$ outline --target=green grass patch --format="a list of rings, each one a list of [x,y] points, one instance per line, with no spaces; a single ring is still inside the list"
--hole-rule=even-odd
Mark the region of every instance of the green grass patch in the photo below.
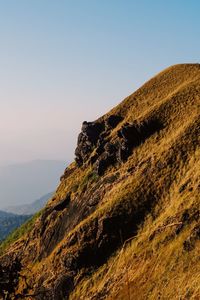
[[[79,188],[80,192],[84,192],[87,188],[89,182],[90,184],[97,181],[99,178],[98,174],[92,170],[89,170],[85,176],[84,177],[82,181],[79,186]]]

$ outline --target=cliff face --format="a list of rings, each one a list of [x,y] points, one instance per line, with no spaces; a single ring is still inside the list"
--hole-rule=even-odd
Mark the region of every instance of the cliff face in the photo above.
[[[23,299],[27,296],[31,299],[162,299],[173,299],[191,297],[197,300],[200,295],[199,277],[200,263],[198,250],[200,245],[199,155],[200,103],[200,64],[187,64],[170,67],[156,76],[107,114],[95,121],[83,123],[75,152],[75,162],[70,165],[62,176],[60,184],[55,194],[34,224],[33,228],[13,244],[9,245],[0,260],[3,267],[9,269],[16,261],[20,263],[20,272],[16,272],[18,277],[14,289],[9,293],[11,299]]]

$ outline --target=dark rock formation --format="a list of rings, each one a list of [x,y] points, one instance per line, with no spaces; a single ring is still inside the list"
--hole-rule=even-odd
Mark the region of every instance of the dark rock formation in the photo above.
[[[105,263],[106,259],[115,251],[120,244],[134,234],[138,225],[142,223],[149,208],[154,205],[156,198],[156,193],[153,192],[146,196],[143,203],[140,203],[136,210],[130,201],[124,208],[123,204],[119,204],[110,214],[99,219],[93,219],[90,224],[85,225],[84,230],[77,231],[66,244],[66,248],[69,249],[68,255],[66,255],[63,261],[65,267],[68,272],[72,274],[75,278],[81,269],[88,270],[92,267],[98,267]],[[73,242],[78,240],[81,247],[78,249],[73,247],[70,249],[73,244]],[[124,217],[126,211],[126,219]]]
[[[115,145],[109,141],[109,135],[112,129],[116,127],[122,120],[122,117],[116,115],[112,115],[104,122],[84,122],[82,126],[82,131],[79,135],[78,140],[78,144],[75,153],[76,157],[76,161],[79,166],[83,165],[89,158],[89,163],[93,165],[98,175],[103,175],[107,168],[112,165],[116,164],[116,162],[122,163],[125,162],[132,153],[133,149],[141,144],[149,137],[153,134],[158,131],[162,128],[162,124],[158,120],[154,119],[148,120],[142,123],[138,124],[137,122],[131,123],[126,123],[118,130],[117,134],[118,136],[116,140]],[[95,150],[94,154],[91,156],[93,150]]]
[[[98,175],[100,176],[104,174],[107,168],[115,163],[115,156],[113,155],[109,155],[108,153],[104,153],[101,157],[97,162],[95,166],[95,169]]]
[[[119,144],[118,150],[116,155],[117,159],[118,162],[121,163],[126,161],[131,154],[132,152],[132,147],[129,143],[129,142],[122,139]]]
[[[161,77],[149,81],[147,85],[128,98],[113,111],[123,115],[124,119],[108,114],[95,122],[84,122],[76,151],[77,164],[73,163],[68,167],[54,196],[41,213],[19,239],[6,248],[2,248],[3,254],[0,258],[0,283],[4,284],[4,280],[16,256],[22,265],[22,270],[15,273],[17,283],[10,281],[8,288],[13,288],[10,299],[29,299],[42,300],[127,298],[129,292],[131,298],[137,300],[153,295],[155,299],[164,298],[171,299],[180,291],[184,297],[189,291],[194,298],[197,291],[195,284],[198,280],[198,260],[200,236],[200,218],[198,192],[200,186],[198,182],[199,175],[197,161],[199,117],[193,109],[198,100],[198,90],[200,78],[197,82],[197,74],[184,68],[167,76],[163,72]],[[142,263],[142,271],[130,280],[129,291],[127,289],[127,267],[133,275]],[[178,256],[164,255],[173,249]],[[182,291],[183,283],[188,277],[192,277]],[[182,120],[191,115],[186,124],[182,127]],[[4,289],[2,299],[7,299],[8,291]],[[173,199],[169,201],[170,191],[175,191]],[[138,120],[131,114],[137,110]],[[158,269],[165,270],[168,265],[167,272],[157,272]],[[166,128],[159,133],[163,123]],[[154,107],[148,107],[148,103],[152,103]],[[186,89],[188,82],[193,83]],[[2,292],[2,286],[0,286],[0,296]],[[174,209],[169,209],[172,203]],[[194,73],[188,77],[187,73]],[[175,138],[171,138],[172,131]],[[188,109],[184,110],[188,103]],[[178,189],[181,194],[177,195]]]
[[[82,126],[82,130],[78,137],[78,142],[77,147],[75,151],[76,158],[75,159],[79,167],[80,166],[89,158],[89,157],[95,145],[96,145],[100,135],[103,131],[105,127],[104,123],[92,122],[88,122],[84,121]]]
[[[66,208],[70,202],[70,194],[68,194],[65,198],[61,200],[58,204],[53,207],[54,210],[59,211],[60,211]]]
[[[115,145],[110,143],[107,143],[104,147],[104,153],[100,156],[95,165],[95,169],[98,175],[103,175],[106,170],[109,166],[114,165],[116,162],[116,150],[117,150]]]
[[[118,136],[120,139],[120,141],[117,155],[117,159],[119,162],[123,162],[127,160],[128,158],[132,153],[133,149],[137,147],[141,144],[148,138],[156,132],[160,131],[163,127],[160,121],[155,119],[151,120],[148,120],[143,123],[139,124],[135,123],[126,123],[118,132]]]
[[[106,125],[108,128],[112,128],[112,129],[116,127],[123,119],[121,116],[117,115],[110,115],[106,121]]]
[[[133,124],[127,123],[118,131],[118,139],[115,145],[108,142],[105,144],[100,144],[98,150],[100,154],[99,149],[104,151],[97,160],[96,167],[97,172],[100,176],[104,173],[109,166],[114,164],[117,162],[121,163],[125,162],[132,153],[133,149],[141,144],[149,137],[156,132],[162,129],[162,124],[157,120],[152,120],[144,122],[143,124],[131,123]]]
[[[70,293],[73,288],[74,288],[73,277],[68,275],[63,275],[58,278],[57,279],[55,283],[54,290],[54,299],[68,299]]]
[[[115,115],[110,115],[107,120],[99,122],[98,121],[94,122],[88,122],[84,121],[82,125],[82,129],[80,135],[79,133],[77,147],[75,151],[75,159],[79,167],[80,166],[81,166],[87,161],[95,147],[96,147],[96,153],[97,155],[92,156],[91,160],[89,161],[93,164],[97,160],[98,156],[102,154],[104,151],[104,146],[107,142],[107,137],[112,129],[116,127],[123,119],[121,116]]]
[[[0,264],[0,298],[3,299],[15,299],[11,297],[14,295],[12,294],[14,293],[19,281],[21,268],[22,268],[21,262],[16,258],[15,259],[11,264],[3,265]],[[15,295],[15,297],[17,296],[19,295]]]

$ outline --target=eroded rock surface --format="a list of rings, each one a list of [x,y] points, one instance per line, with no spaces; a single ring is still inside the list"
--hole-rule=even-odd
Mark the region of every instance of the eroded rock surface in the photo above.
[[[111,141],[110,132],[124,119],[120,116],[110,115],[108,119],[100,123],[96,122],[84,122],[82,127],[82,131],[79,135],[78,140],[78,144],[75,152],[77,165],[81,166],[88,161],[93,165],[98,175],[103,175],[108,168],[109,167],[114,165],[118,162],[119,163],[125,162],[132,153],[133,149],[141,144],[149,137],[163,128],[162,124],[156,119],[149,120],[139,124],[137,122],[133,123],[127,123],[123,124],[119,130],[118,130],[114,145]]]
[[[75,159],[79,167],[80,166],[89,158],[89,157],[92,151],[96,145],[101,133],[102,133],[105,127],[104,123],[92,122],[88,122],[84,121],[82,125],[82,130],[78,137],[78,141],[76,151],[75,149],[75,154],[76,158]]]

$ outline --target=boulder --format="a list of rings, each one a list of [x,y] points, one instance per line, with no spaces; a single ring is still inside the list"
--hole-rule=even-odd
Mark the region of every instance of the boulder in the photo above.
[[[104,131],[105,127],[104,123],[94,122],[88,122],[84,121],[82,125],[82,130],[78,137],[77,147],[75,151],[75,159],[78,165],[79,166],[80,166],[85,162],[86,162],[97,143],[100,137],[100,134]]]
[[[116,154],[116,160],[120,163],[122,163],[126,161],[131,154],[132,152],[132,148],[130,144],[126,141],[122,140],[123,141],[120,141],[118,148],[118,150]]]
[[[142,123],[134,122],[130,123],[126,123],[119,129],[117,133],[118,137],[116,140],[115,144],[111,143],[109,139],[110,130],[117,126],[122,120],[121,116],[114,115],[110,115],[106,121],[100,122],[83,122],[82,130],[78,138],[78,144],[75,153],[78,166],[82,165],[90,158],[89,162],[94,165],[98,175],[102,175],[106,170],[109,166],[113,165],[117,162],[124,163],[132,153],[134,148],[138,147],[141,144],[149,137],[156,132],[162,129],[162,124],[158,120],[154,119],[147,120]],[[94,149],[96,149],[92,157],[90,157]]]
[[[57,204],[53,206],[53,209],[57,211],[61,211],[65,209],[69,205],[71,198],[70,194],[67,194],[63,199],[58,202],[60,203],[57,203]]]
[[[103,175],[108,167],[115,164],[116,162],[116,148],[114,144],[108,143],[107,143],[104,148],[105,150],[103,154],[99,157],[95,166],[96,171],[99,176]]]
[[[92,144],[95,145],[98,140],[100,135],[103,131],[105,128],[105,127],[104,123],[94,122],[90,122],[84,121],[82,125],[82,134],[86,136],[87,141]]]
[[[110,115],[106,121],[106,126],[111,129],[115,128],[123,119],[121,116],[117,115]]]

